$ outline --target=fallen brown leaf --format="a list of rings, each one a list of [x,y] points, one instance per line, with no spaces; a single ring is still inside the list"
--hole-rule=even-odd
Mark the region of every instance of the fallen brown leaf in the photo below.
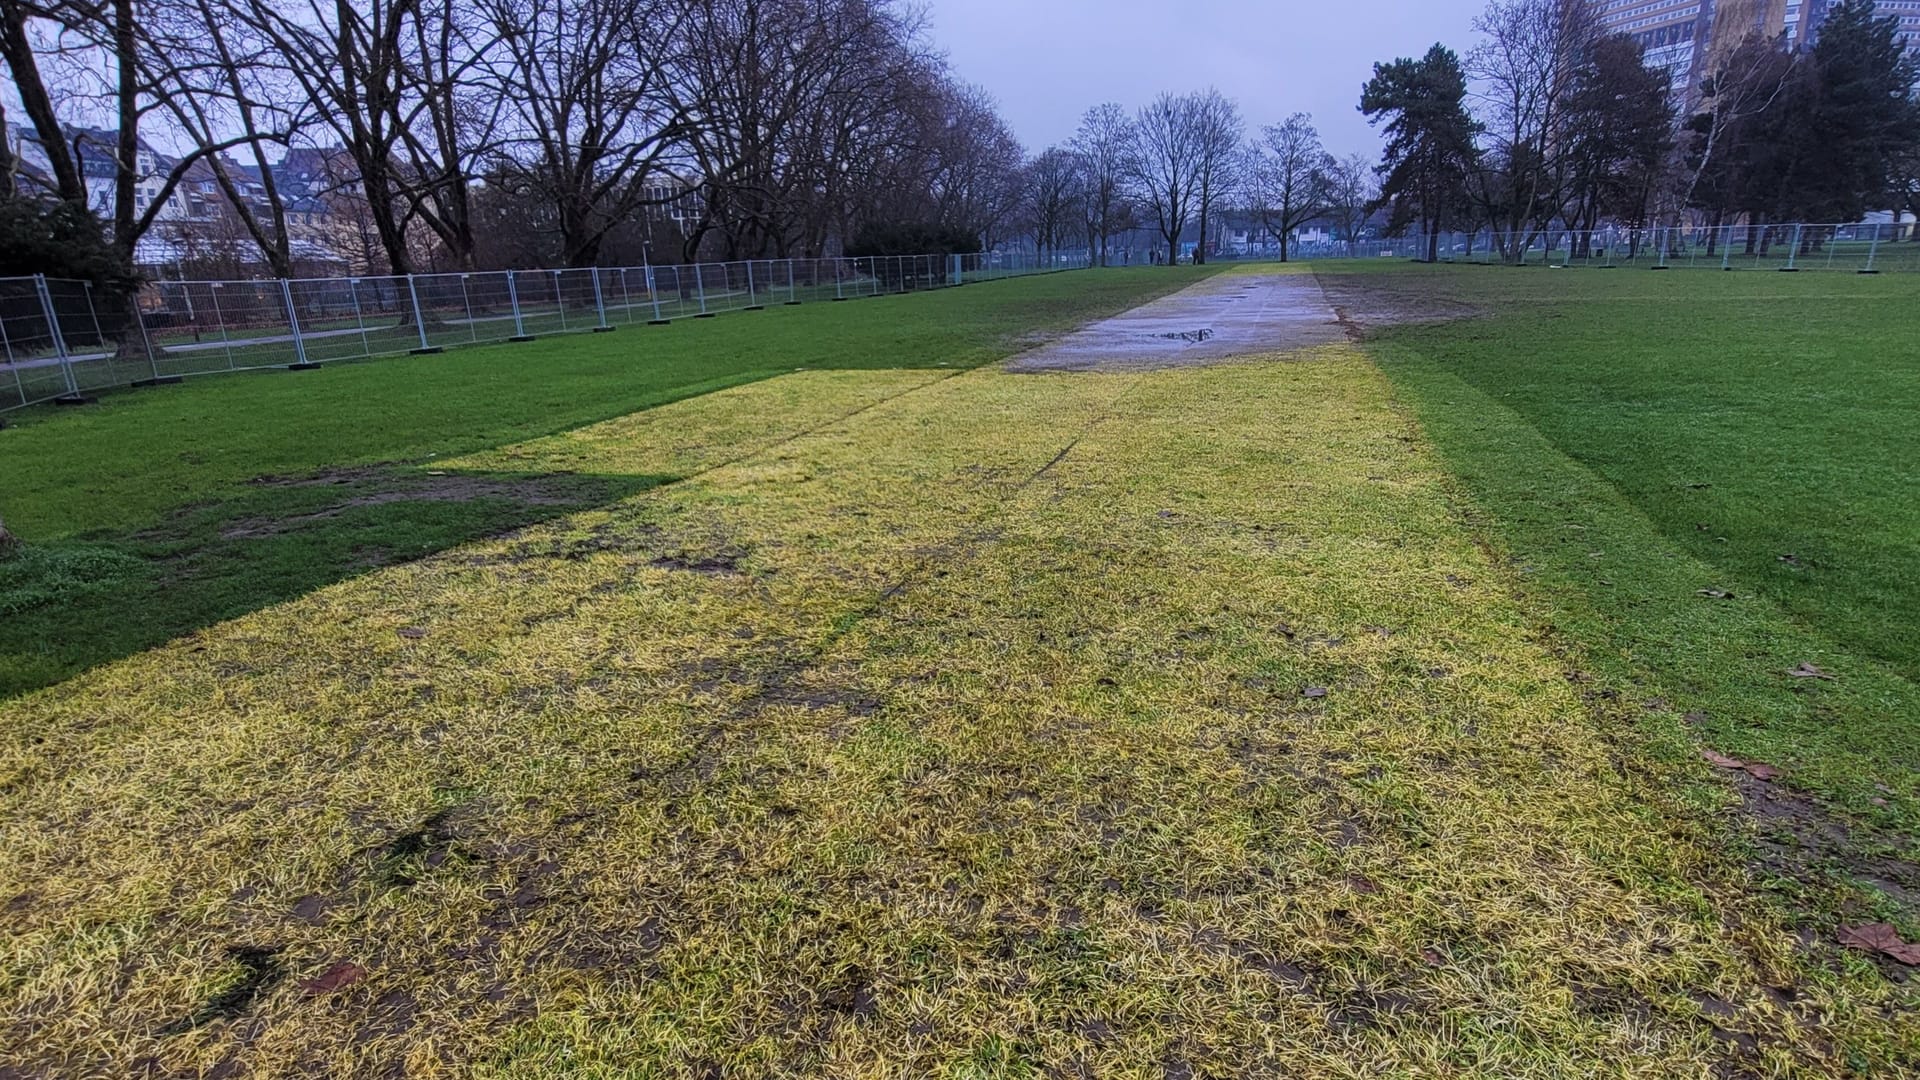
[[[1843,926],[1838,930],[1837,939],[1841,945],[1858,950],[1881,954],[1908,966],[1920,966],[1920,944],[1906,943],[1893,926],[1885,923],[1875,923],[1852,926]]]
[[[1702,749],[1702,755],[1705,760],[1716,767],[1729,770],[1746,768],[1746,763],[1734,758],[1721,754],[1709,749]]]
[[[1328,694],[1327,688],[1321,687],[1308,687],[1303,692],[1304,697],[1311,699],[1325,698]]]
[[[1736,599],[1735,594],[1729,591],[1715,588],[1705,588],[1698,591],[1698,595],[1712,599],[1727,600]]]
[[[428,635],[425,629],[417,627],[406,627],[398,630],[398,635],[409,640],[417,640],[422,639]]]
[[[1832,680],[1836,677],[1827,673],[1811,663],[1804,662],[1789,670],[1788,674],[1795,678],[1804,678]]]
[[[1704,759],[1709,763],[1719,768],[1729,770],[1742,770],[1762,781],[1771,781],[1777,779],[1783,772],[1778,768],[1764,763],[1748,762],[1722,754],[1712,750],[1703,748],[1701,752]]]
[[[318,995],[333,992],[356,983],[366,976],[366,970],[359,965],[349,962],[341,962],[332,966],[320,975],[301,984],[304,991],[310,995]]]

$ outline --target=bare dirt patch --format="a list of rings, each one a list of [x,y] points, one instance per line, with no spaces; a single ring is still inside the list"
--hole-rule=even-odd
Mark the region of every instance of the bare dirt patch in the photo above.
[[[354,493],[318,510],[284,516],[243,518],[227,525],[220,534],[223,539],[256,539],[283,534],[309,525],[334,519],[353,509],[401,503],[444,502],[471,502],[485,499],[509,501],[529,506],[571,506],[581,501],[578,486],[570,476],[548,475],[523,478],[403,472],[376,470],[339,470],[327,475],[307,478],[259,478],[252,485],[284,488],[299,487],[351,486]]]
[[[1388,326],[1448,322],[1481,316],[1485,312],[1469,303],[1436,294],[1431,279],[1377,272],[1332,273],[1319,270],[1314,276],[1326,302],[1351,340],[1363,340],[1369,332]]]

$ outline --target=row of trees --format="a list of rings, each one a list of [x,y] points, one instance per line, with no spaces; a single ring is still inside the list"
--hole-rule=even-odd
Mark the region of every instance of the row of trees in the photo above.
[[[666,203],[681,211],[680,254],[737,258],[810,254],[870,226],[914,221],[990,238],[1011,219],[1022,152],[983,91],[958,83],[924,40],[917,11],[899,0],[140,0],[0,0],[0,50],[45,163],[43,178],[8,158],[7,116],[0,110],[0,197],[37,179],[56,200],[87,203],[88,154],[113,171],[107,231],[124,256],[164,218],[169,199],[189,179],[211,178],[238,225],[276,275],[290,272],[301,195],[286,190],[285,154],[297,150],[324,172],[321,195],[353,209],[386,267],[406,273],[426,259],[465,270],[484,260],[592,265]],[[142,169],[142,144],[178,150],[161,170]],[[85,120],[111,129],[111,148],[73,136]]]
[[[293,273],[297,220],[317,198],[353,220],[369,263],[394,270],[710,257],[782,257],[935,238],[950,247],[1028,236],[1043,249],[1088,246],[1110,263],[1114,237],[1149,229],[1169,257],[1196,226],[1198,259],[1208,257],[1223,210],[1272,234],[1286,259],[1297,230],[1318,221],[1351,242],[1374,209],[1389,209],[1389,230],[1422,229],[1434,257],[1444,229],[1492,229],[1501,248],[1524,248],[1540,230],[1643,223],[1690,209],[1716,220],[1855,219],[1868,205],[1920,207],[1920,113],[1908,91],[1915,77],[1890,20],[1873,17],[1871,0],[1841,0],[1810,51],[1759,38],[1717,51],[1691,116],[1678,117],[1669,73],[1650,65],[1633,38],[1604,33],[1592,0],[1495,0],[1475,24],[1483,43],[1463,56],[1446,48],[1376,66],[1359,104],[1388,139],[1382,163],[1331,157],[1305,114],[1249,132],[1236,105],[1216,91],[1162,95],[1133,114],[1112,103],[1089,110],[1073,139],[1028,159],[983,91],[958,83],[925,41],[917,10],[898,0],[141,0],[0,0],[0,50],[45,163],[42,176],[9,159],[8,116],[0,109],[0,199],[35,183],[64,203],[89,203],[88,176],[110,171],[108,236],[126,261],[184,183],[212,183],[235,238],[277,275]],[[107,127],[112,145],[72,136],[86,119]],[[177,150],[159,170],[142,163],[144,143]],[[296,185],[290,152],[311,166]]]
[[[1812,49],[1792,52],[1780,41],[1748,40],[1730,52],[1702,87],[1702,106],[1690,120],[1685,202],[1719,222],[1741,215],[1753,221],[1852,221],[1869,208],[1892,208],[1920,213],[1920,98],[1914,95],[1920,68],[1903,46],[1894,18],[1878,18],[1867,0],[1845,0],[1829,12]]]
[[[1175,258],[1190,227],[1195,233],[1195,261],[1204,262],[1214,245],[1216,223],[1229,211],[1277,237],[1282,259],[1290,257],[1291,235],[1308,223],[1325,220],[1349,240],[1356,237],[1370,212],[1375,189],[1369,160],[1358,155],[1341,161],[1325,151],[1309,115],[1295,114],[1250,136],[1236,104],[1213,89],[1202,92],[1162,95],[1130,117],[1118,104],[1103,104],[1087,111],[1072,142],[1043,150],[1025,170],[1019,220],[1042,250],[1084,244],[1102,265],[1111,264],[1113,238],[1145,228],[1157,237],[1156,250]]]
[[[1913,91],[1919,73],[1900,42],[1897,19],[1876,17],[1872,0],[1843,0],[1830,10],[1813,47],[1795,50],[1784,38],[1753,37],[1711,54],[1711,73],[1679,114],[1669,72],[1650,65],[1632,37],[1604,33],[1591,0],[1495,0],[1475,25],[1484,42],[1464,57],[1439,44],[1422,57],[1377,64],[1360,107],[1389,140],[1378,172],[1392,231],[1420,228],[1435,259],[1443,229],[1488,229],[1504,255],[1524,249],[1548,227],[1591,230],[1604,221],[1636,226],[1694,211],[1717,224],[1732,221],[1856,221],[1873,207],[1920,211],[1920,103]]]

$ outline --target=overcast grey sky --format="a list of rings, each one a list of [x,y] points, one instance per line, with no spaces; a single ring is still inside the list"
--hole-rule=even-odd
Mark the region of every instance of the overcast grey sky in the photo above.
[[[1472,44],[1471,22],[1486,0],[928,0],[932,41],[948,53],[957,76],[991,90],[1018,137],[1034,152],[1070,138],[1084,110],[1103,101],[1116,101],[1131,112],[1163,90],[1182,92],[1213,85],[1238,102],[1251,131],[1300,110],[1312,114],[1330,152],[1376,154],[1380,142],[1356,107],[1374,61],[1420,54],[1437,40],[1463,51]]]

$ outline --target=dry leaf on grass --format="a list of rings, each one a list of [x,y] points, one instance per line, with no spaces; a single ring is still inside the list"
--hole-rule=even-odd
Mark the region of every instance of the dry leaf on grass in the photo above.
[[[365,969],[358,965],[350,962],[342,962],[334,965],[320,975],[301,984],[304,991],[309,995],[319,995],[333,992],[351,985],[361,980],[367,973]]]
[[[1836,677],[1827,673],[1811,663],[1804,662],[1789,670],[1788,674],[1795,678],[1832,680]]]
[[[1836,937],[1841,945],[1858,950],[1881,954],[1908,966],[1920,966],[1920,944],[1905,942],[1893,925],[1883,923],[1840,927]]]
[[[1779,768],[1767,764],[1754,762],[1745,762],[1703,747],[1701,752],[1704,759],[1709,763],[1719,768],[1729,770],[1742,770],[1762,781],[1771,781],[1783,774]]]

